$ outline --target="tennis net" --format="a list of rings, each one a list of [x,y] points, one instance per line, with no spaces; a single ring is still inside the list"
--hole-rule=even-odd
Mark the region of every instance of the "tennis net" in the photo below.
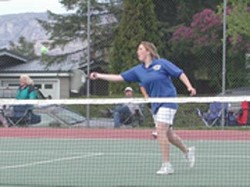
[[[249,96],[239,96],[225,97],[220,96],[216,97],[189,97],[167,98],[151,98],[146,100],[142,98],[125,99],[121,98],[43,100],[23,100],[1,99],[1,115],[6,118],[9,128],[2,127],[0,133],[0,172],[1,186],[78,186],[162,186],[203,186],[248,186],[250,182],[248,168],[250,161],[249,155],[250,127],[248,109]],[[179,106],[174,119],[173,128],[177,134],[183,139],[183,143],[188,147],[195,147],[195,166],[190,169],[184,153],[171,144],[169,158],[174,171],[173,175],[169,176],[156,174],[162,163],[162,156],[159,146],[159,135],[156,131],[152,114],[151,103],[177,103]],[[119,107],[125,104],[130,104],[138,105],[137,112],[122,118],[122,122],[117,126],[115,120],[116,113]],[[18,118],[14,117],[16,111],[20,112]],[[121,114],[125,115],[127,111],[122,110]],[[25,111],[20,115],[21,111]]]

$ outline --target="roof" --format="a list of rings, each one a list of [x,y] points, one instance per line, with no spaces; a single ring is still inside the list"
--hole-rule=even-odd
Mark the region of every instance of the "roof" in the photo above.
[[[52,71],[69,71],[73,69],[77,69],[79,68],[79,64],[75,62],[76,63],[61,62],[63,63],[57,64],[53,64],[49,66],[46,65],[48,64],[43,63],[39,60],[32,60],[34,61],[25,62],[27,63],[17,65],[4,68],[0,70],[0,72],[14,72],[18,71],[29,72],[42,72],[47,71],[45,72]]]
[[[11,65],[22,64],[26,62],[27,62],[27,58],[26,58],[6,49],[0,49],[0,66],[3,67],[9,66]]]
[[[12,57],[23,61],[28,61],[26,60],[28,59],[23,56],[18,54],[13,51],[9,50],[5,48],[1,49],[0,50],[0,56],[4,56],[4,55]]]
[[[74,63],[70,63],[66,59],[66,61],[48,66],[46,63],[42,63],[40,59],[36,59],[28,61],[28,59],[16,54],[13,52],[7,50],[7,49],[4,49],[0,50],[0,67],[1,65],[0,73],[13,72],[48,72],[53,71],[51,72],[59,71],[63,72],[72,70],[73,69],[78,69],[80,66],[80,62],[74,61]]]
[[[249,95],[250,93],[250,87],[241,87],[237,88],[229,89],[225,91],[225,95],[232,96],[236,96]]]
[[[0,50],[0,68],[1,66],[0,72],[1,74],[5,73],[18,73],[22,72],[27,73],[25,72],[34,73],[40,72],[42,73],[65,72],[69,72],[76,69],[82,69],[86,71],[88,64],[76,59],[81,59],[79,58],[73,58],[74,56],[69,57],[71,58],[66,58],[66,60],[59,63],[55,63],[48,66],[47,63],[43,63],[40,58],[31,60],[26,59],[23,57],[19,55],[13,53],[6,50]],[[103,66],[107,66],[107,62],[100,60],[102,61],[91,61],[90,64],[91,68],[94,69],[97,67]]]

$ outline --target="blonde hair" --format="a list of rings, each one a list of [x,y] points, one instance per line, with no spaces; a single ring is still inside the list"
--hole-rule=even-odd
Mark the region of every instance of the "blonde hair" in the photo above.
[[[24,79],[27,85],[34,85],[34,81],[30,78],[30,76],[26,74],[22,74],[20,77],[20,79]]]
[[[147,41],[143,41],[139,44],[142,45],[146,48],[144,49],[148,50],[150,53],[152,58],[154,58],[159,59],[160,57],[157,51],[157,50],[156,46],[152,43]]]

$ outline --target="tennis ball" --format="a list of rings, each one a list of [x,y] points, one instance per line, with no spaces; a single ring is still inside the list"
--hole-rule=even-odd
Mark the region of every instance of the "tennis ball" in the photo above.
[[[40,49],[40,53],[43,55],[47,54],[48,50],[49,49],[44,46],[43,45]]]

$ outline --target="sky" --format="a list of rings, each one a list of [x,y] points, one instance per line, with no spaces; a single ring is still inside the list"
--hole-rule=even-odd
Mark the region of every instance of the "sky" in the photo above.
[[[66,13],[66,9],[59,3],[59,0],[0,0],[0,15],[11,14],[23,13],[34,12],[45,12],[48,10],[52,11],[54,13]]]

